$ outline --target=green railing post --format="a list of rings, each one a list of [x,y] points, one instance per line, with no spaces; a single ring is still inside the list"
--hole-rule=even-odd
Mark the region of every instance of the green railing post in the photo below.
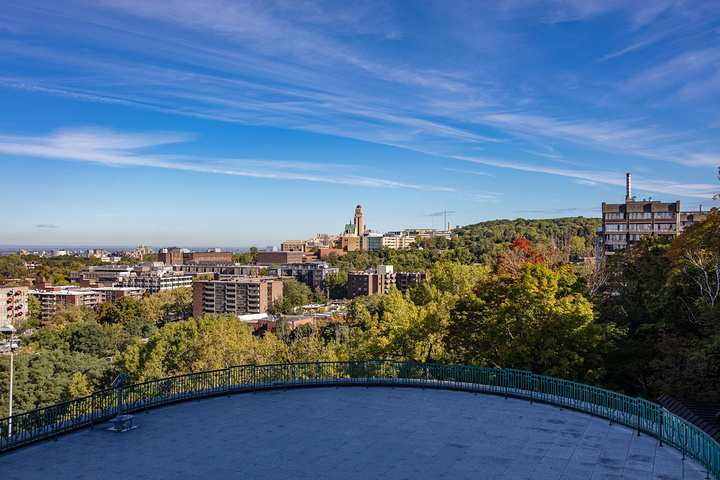
[[[229,398],[231,391],[231,367],[227,367],[226,372],[226,384],[227,394]]]
[[[505,388],[505,394],[504,398],[507,399],[508,397],[508,384],[509,386],[508,371],[506,370],[501,370],[502,374],[503,373]]]

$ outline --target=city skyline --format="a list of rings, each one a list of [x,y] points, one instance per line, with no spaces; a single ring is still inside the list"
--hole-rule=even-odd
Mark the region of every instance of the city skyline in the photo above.
[[[622,202],[626,172],[632,172],[634,195],[669,202],[680,200],[684,210],[717,206],[717,169],[720,164],[720,6],[713,2],[596,2],[511,0],[496,6],[466,2],[409,4],[398,2],[339,4],[335,2],[146,2],[109,0],[98,2],[5,2],[0,27],[0,102],[0,152],[4,197],[14,216],[0,232],[0,245],[172,245],[265,246],[322,233],[337,234],[352,220],[354,205],[363,204],[367,227],[378,232],[407,228],[442,228],[445,209],[453,226],[501,218],[546,218],[581,215],[599,217],[601,202]]]

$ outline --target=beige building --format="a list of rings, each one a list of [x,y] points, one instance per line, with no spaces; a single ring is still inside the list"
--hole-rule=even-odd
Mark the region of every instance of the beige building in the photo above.
[[[399,235],[387,234],[382,236],[382,246],[387,248],[399,250],[400,249],[406,249],[410,247],[415,241],[414,237],[406,235]]]
[[[342,250],[345,251],[350,252],[362,249],[362,242],[360,237],[353,235],[349,235],[347,236],[343,236],[341,240],[342,244]]]
[[[281,251],[286,252],[290,252],[294,251],[301,252],[306,252],[307,241],[303,240],[287,240],[281,244]]]
[[[362,236],[366,231],[365,226],[364,217],[361,205],[357,205],[354,217],[355,235]]]
[[[282,281],[265,278],[249,278],[237,277],[225,280],[199,281],[193,283],[193,316],[196,318],[205,314],[216,313],[258,314],[267,312],[273,303],[281,299],[283,286]]]
[[[38,299],[41,305],[41,319],[45,319],[50,317],[59,309],[66,308],[70,306],[85,306],[91,308],[95,307],[101,303],[101,294],[97,291],[93,289],[76,288],[72,290],[59,287],[49,287],[48,289],[42,290],[30,290],[29,293]]]
[[[83,279],[80,287],[74,286],[54,286],[44,281],[36,281],[36,289],[28,292],[39,300],[41,307],[41,319],[45,319],[51,316],[59,309],[74,306],[83,306],[94,308],[103,303],[107,302],[114,303],[124,297],[141,298],[146,290],[139,288],[111,286],[102,286],[93,283],[89,280]]]

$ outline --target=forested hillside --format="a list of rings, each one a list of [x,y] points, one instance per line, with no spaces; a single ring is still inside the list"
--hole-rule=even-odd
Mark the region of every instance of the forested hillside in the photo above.
[[[546,253],[555,252],[560,260],[566,261],[573,257],[593,256],[597,229],[601,224],[601,220],[597,218],[575,217],[568,218],[497,220],[483,222],[458,228],[454,232],[458,234],[458,246],[466,248],[472,253],[477,263],[493,264],[498,255],[505,251],[513,240],[523,237],[532,242],[536,248]]]

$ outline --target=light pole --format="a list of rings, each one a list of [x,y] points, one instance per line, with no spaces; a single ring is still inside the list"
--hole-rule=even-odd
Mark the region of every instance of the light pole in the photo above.
[[[22,291],[8,291],[6,302],[6,306],[11,323],[0,327],[0,332],[10,335],[10,375],[9,398],[9,410],[8,437],[12,437],[12,421],[13,395],[14,364],[15,338],[16,328],[14,327],[15,319],[23,315],[22,308]]]

